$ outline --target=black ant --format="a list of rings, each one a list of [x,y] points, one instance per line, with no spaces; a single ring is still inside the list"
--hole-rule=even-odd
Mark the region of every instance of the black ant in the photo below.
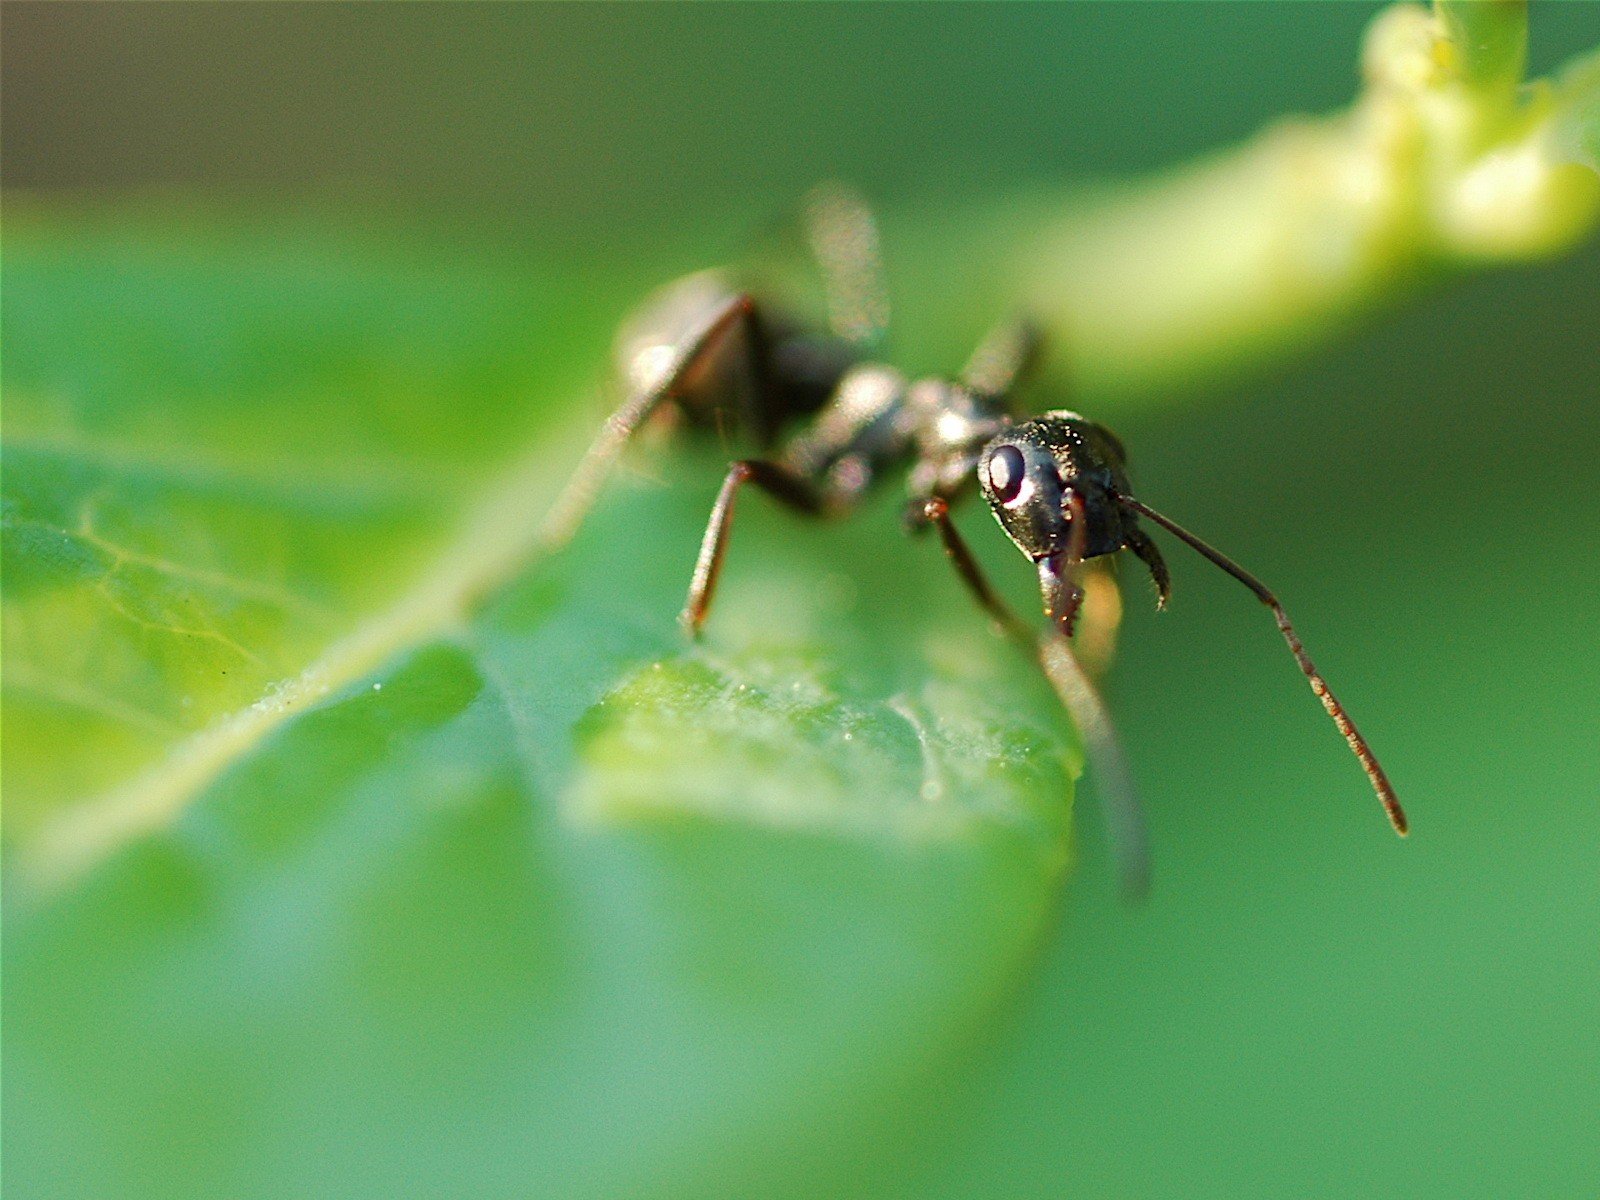
[[[1026,322],[1007,322],[986,339],[958,378],[910,379],[871,358],[887,322],[874,219],[859,198],[837,184],[811,194],[802,221],[828,297],[829,331],[816,331],[783,315],[711,272],[678,280],[622,329],[619,351],[629,396],[606,422],[545,522],[545,545],[566,541],[585,517],[605,477],[633,433],[669,403],[680,418],[699,426],[735,424],[771,455],[732,462],[710,514],[681,618],[687,633],[697,636],[713,601],[740,489],[751,483],[799,514],[825,518],[849,514],[887,470],[909,466],[907,528],[937,530],[948,558],[980,607],[1037,662],[1078,727],[1095,769],[1126,889],[1139,894],[1148,886],[1148,850],[1144,823],[1107,710],[1070,644],[1084,596],[1078,573],[1086,561],[1128,550],[1148,568],[1162,609],[1170,597],[1170,577],[1160,551],[1138,523],[1147,517],[1233,577],[1269,607],[1303,673],[1365,770],[1397,834],[1407,833],[1407,819],[1379,762],[1307,655],[1280,602],[1263,583],[1210,545],[1136,498],[1130,487],[1123,444],[1104,426],[1064,409],[1025,418],[1012,403],[1018,386],[1039,358],[1040,337]],[[1038,571],[1047,627],[1036,637],[991,588],[948,512],[976,486],[1007,535]],[[800,422],[799,434],[779,443],[787,427]]]

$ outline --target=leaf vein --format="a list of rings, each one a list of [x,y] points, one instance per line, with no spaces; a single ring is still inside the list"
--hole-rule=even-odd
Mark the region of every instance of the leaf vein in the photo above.
[[[539,441],[458,523],[457,530],[428,568],[382,612],[328,646],[318,658],[247,707],[228,714],[172,748],[162,761],[118,788],[56,813],[18,853],[14,869],[26,888],[44,897],[65,889],[128,844],[169,824],[220,775],[255,749],[274,731],[407,650],[463,624],[476,606],[535,557],[545,542],[545,524],[528,514],[542,512],[555,492],[548,464],[560,460],[547,447],[574,444],[580,435],[574,428]]]

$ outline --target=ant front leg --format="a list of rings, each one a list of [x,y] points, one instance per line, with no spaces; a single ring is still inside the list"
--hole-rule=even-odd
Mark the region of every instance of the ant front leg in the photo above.
[[[1145,820],[1111,719],[1089,676],[1078,661],[1061,626],[1062,617],[1070,621],[1072,614],[1050,611],[1052,627],[1036,637],[999,598],[948,515],[948,502],[936,497],[924,502],[923,517],[938,529],[947,555],[976,601],[1011,639],[1032,657],[1076,725],[1098,780],[1101,805],[1124,894],[1131,899],[1142,898],[1149,890],[1151,872],[1149,841]],[[1064,558],[1082,557],[1082,519],[1076,525],[1076,549],[1070,544]],[[1070,571],[1052,570],[1052,579],[1071,589]],[[1069,593],[1057,586],[1055,595],[1064,596]],[[1081,517],[1082,501],[1077,499],[1077,515]]]
[[[1026,649],[1032,649],[1033,635],[994,590],[949,515],[949,503],[942,498],[933,497],[920,503],[920,516],[923,523],[933,525],[938,531],[947,556],[976,601],[995,622],[1001,631]]]
[[[1143,531],[1131,525],[1124,530],[1124,539],[1126,547],[1145,564],[1156,587],[1158,610],[1164,610],[1170,602],[1171,588],[1170,574],[1158,547]]]
[[[1075,637],[1077,654],[1085,669],[1093,678],[1100,678],[1107,672],[1115,656],[1122,613],[1122,597],[1117,579],[1111,571],[1096,564],[1089,564],[1078,581],[1084,593],[1079,625]]]
[[[717,497],[704,535],[680,622],[691,637],[697,637],[712,604],[724,557],[739,489],[746,483],[753,483],[783,504],[807,515],[820,516],[828,510],[826,495],[807,479],[781,464],[765,460],[740,460],[731,465]]]
[[[1079,570],[1082,564],[1087,535],[1085,502],[1075,490],[1068,490],[1064,498],[1064,507],[1069,519],[1067,545],[1064,549],[1040,558],[1037,564],[1045,615],[1066,639],[1072,637],[1084,597],[1084,590],[1078,583]]]

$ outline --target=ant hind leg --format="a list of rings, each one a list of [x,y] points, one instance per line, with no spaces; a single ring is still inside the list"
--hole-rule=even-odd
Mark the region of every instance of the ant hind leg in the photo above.
[[[664,403],[674,398],[679,383],[739,325],[751,325],[756,317],[753,298],[741,292],[715,308],[693,334],[678,345],[675,353],[655,378],[637,386],[605,421],[540,525],[539,542],[544,551],[554,550],[568,542],[588,515],[614,465],[631,438]]]

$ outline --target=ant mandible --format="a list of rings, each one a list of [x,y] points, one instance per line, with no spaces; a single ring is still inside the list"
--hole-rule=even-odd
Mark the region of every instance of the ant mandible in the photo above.
[[[1169,602],[1170,576],[1158,548],[1138,523],[1147,517],[1244,585],[1269,609],[1310,685],[1362,765],[1397,834],[1407,834],[1407,818],[1369,745],[1311,662],[1281,603],[1260,579],[1132,494],[1122,444],[1107,428],[1072,411],[1056,410],[1026,418],[1013,407],[1018,386],[1040,357],[1040,337],[1026,322],[1006,322],[985,340],[957,379],[910,379],[871,357],[888,321],[875,222],[859,196],[837,184],[816,188],[804,206],[802,228],[822,274],[830,328],[823,332],[798,323],[713,273],[693,274],[669,286],[622,329],[618,349],[628,397],[606,421],[544,523],[541,539],[547,548],[569,539],[591,507],[605,478],[633,434],[667,404],[691,425],[741,428],[767,456],[733,461],[711,511],[680,620],[697,637],[712,605],[740,489],[750,483],[801,515],[830,518],[849,514],[887,471],[909,466],[908,530],[936,529],[948,557],[979,606],[1038,664],[1077,726],[1094,769],[1125,889],[1137,895],[1148,888],[1149,854],[1144,822],[1109,715],[1070,643],[1084,595],[1078,579],[1082,563],[1128,550],[1146,566],[1156,585],[1158,609]],[[948,512],[976,486],[1010,540],[1037,568],[1047,626],[1037,636],[1010,611],[986,579]],[[799,433],[780,443],[786,429],[802,421]]]

